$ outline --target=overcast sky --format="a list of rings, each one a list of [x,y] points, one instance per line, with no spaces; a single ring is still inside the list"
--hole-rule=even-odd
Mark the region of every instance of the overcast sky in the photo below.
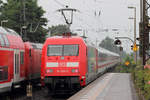
[[[56,10],[63,8],[64,8],[64,5],[67,5],[72,8],[78,9],[81,12],[76,12],[74,15],[74,19],[71,28],[74,32],[77,29],[82,29],[87,30],[86,34],[94,43],[97,37],[99,41],[100,41],[106,37],[107,36],[108,36],[114,39],[114,37],[119,36],[124,36],[131,37],[133,40],[133,20],[130,20],[127,18],[135,16],[134,15],[134,13],[133,9],[129,9],[126,7],[130,6],[134,6],[137,7],[137,35],[138,37],[138,33],[139,13],[140,6],[139,2],[141,0],[38,0],[39,5],[43,7],[43,8],[46,12],[44,16],[49,20],[48,24],[49,28],[51,25],[65,24],[65,22],[63,18],[59,12],[56,12]],[[129,48],[132,43],[128,40],[123,40],[123,46],[125,47],[124,50],[128,52],[130,51],[130,48]],[[113,29],[119,29],[119,34],[116,34],[117,32],[110,31]],[[103,29],[109,29],[109,31],[107,32],[102,32]],[[82,36],[83,32],[78,32],[80,36],[81,34]],[[101,14],[100,17],[98,14],[100,10]],[[95,12],[97,13],[95,17]]]

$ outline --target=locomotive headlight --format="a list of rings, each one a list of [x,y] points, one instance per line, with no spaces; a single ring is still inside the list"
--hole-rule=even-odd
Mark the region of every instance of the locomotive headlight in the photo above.
[[[72,73],[76,72],[75,71],[75,69],[72,69]]]
[[[47,73],[52,73],[53,71],[53,69],[47,69]]]
[[[86,77],[84,76],[80,77],[83,79]]]
[[[72,69],[72,71],[71,69],[72,73],[78,73],[79,72],[78,69]]]
[[[44,79],[44,76],[41,76],[41,79]]]
[[[79,67],[79,62],[67,62],[67,67]]]

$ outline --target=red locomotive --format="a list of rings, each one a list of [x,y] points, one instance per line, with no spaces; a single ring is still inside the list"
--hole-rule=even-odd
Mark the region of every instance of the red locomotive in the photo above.
[[[119,55],[106,50],[101,48],[96,48],[88,43],[87,43],[80,37],[73,36],[67,37],[62,36],[64,37],[59,36],[61,37],[54,37],[48,38],[44,44],[42,51],[42,55],[41,74],[41,78],[43,85],[46,85],[50,90],[54,90],[53,92],[57,93],[61,90],[67,89],[66,90],[78,89],[78,88],[86,85],[97,78],[101,72],[102,74],[106,69],[110,68],[119,62]]]
[[[41,48],[42,48],[40,44],[40,50],[37,45],[37,44],[30,43],[28,42],[24,44],[21,37],[15,32],[13,30],[6,28],[4,28],[0,27],[0,93],[9,91],[16,85],[24,83],[28,80],[36,79],[40,79],[40,66],[41,58],[40,60]]]

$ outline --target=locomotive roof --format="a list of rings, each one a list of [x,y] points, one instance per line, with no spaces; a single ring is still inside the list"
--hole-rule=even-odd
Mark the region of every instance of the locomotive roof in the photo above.
[[[8,28],[0,27],[0,33],[3,34],[7,34],[19,36],[14,30]]]
[[[54,36],[52,37],[47,38],[50,39],[67,39],[65,38],[72,39],[83,39],[81,37],[77,36]]]
[[[67,42],[69,39],[71,43],[71,40],[73,42],[74,41],[79,42],[84,40],[80,37],[78,36],[55,36],[53,37],[47,38],[46,42],[47,41],[56,41],[60,43],[61,43],[62,39],[63,41]],[[66,40],[67,41],[65,41],[65,40]]]
[[[92,42],[85,40],[81,37],[77,36],[70,36],[72,37],[68,36],[70,37],[58,36],[53,36],[55,37],[51,37],[46,40],[54,40],[52,39],[58,40],[62,40],[68,38],[66,39],[79,40],[83,40],[87,46],[89,46],[97,48],[99,52],[101,52],[112,55],[116,56],[120,56],[118,54],[110,51],[101,47],[96,47]]]

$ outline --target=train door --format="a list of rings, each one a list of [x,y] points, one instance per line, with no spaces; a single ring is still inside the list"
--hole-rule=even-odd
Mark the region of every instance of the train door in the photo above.
[[[14,53],[14,82],[18,82],[20,79],[20,66],[19,61],[20,63],[19,58],[20,58],[19,55],[19,50],[15,50]]]

